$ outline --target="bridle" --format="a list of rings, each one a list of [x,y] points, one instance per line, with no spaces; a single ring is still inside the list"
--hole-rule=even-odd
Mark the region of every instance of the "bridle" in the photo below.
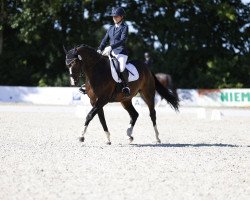
[[[75,82],[72,71],[72,67],[71,64],[76,61],[79,60],[81,62],[83,62],[81,57],[80,55],[76,55],[72,58],[67,58],[67,56],[65,62],[68,67],[69,65],[69,75],[71,83],[71,85],[75,85],[76,84],[76,80]],[[84,77],[84,74],[81,63],[80,65],[80,70],[79,79],[83,77]]]
[[[81,56],[78,54],[79,55],[75,54],[73,58],[67,58],[67,56],[65,62],[68,67],[69,65],[69,75],[70,79],[74,79],[73,78],[73,76],[71,64],[74,62],[78,60],[78,61],[82,62],[80,65],[80,73],[78,78],[80,78],[84,77],[84,73],[82,64],[83,64],[83,60]],[[102,56],[100,56],[100,57],[97,61],[95,65],[99,63],[102,58]],[[72,81],[74,80],[70,80]],[[75,81],[74,82],[75,84]]]

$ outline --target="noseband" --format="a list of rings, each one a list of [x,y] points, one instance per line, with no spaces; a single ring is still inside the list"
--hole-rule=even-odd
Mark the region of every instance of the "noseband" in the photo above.
[[[67,66],[71,65],[71,63],[72,63],[76,60],[78,59],[76,58],[70,58],[72,59],[66,58],[66,62],[65,60]]]
[[[73,78],[73,76],[72,69],[70,68],[72,68],[71,65],[73,62],[77,60],[82,61],[82,57],[79,55],[73,58],[66,58],[66,62],[65,60],[67,66],[71,66],[69,68],[69,76]],[[80,73],[79,78],[83,77],[84,75],[81,64],[80,67]]]

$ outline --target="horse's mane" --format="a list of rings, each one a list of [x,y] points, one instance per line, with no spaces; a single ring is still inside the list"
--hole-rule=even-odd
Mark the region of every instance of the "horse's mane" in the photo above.
[[[84,48],[88,48],[86,49],[90,50],[91,53],[95,53],[96,54],[97,53],[96,49],[90,46],[83,44],[79,45],[75,48],[81,49]]]
[[[94,51],[95,51],[97,50],[92,47],[85,44],[81,44],[77,46],[77,48],[81,48],[85,47]]]

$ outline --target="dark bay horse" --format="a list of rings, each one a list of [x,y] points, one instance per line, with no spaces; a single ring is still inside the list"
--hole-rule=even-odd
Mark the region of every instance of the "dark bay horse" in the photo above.
[[[139,115],[132,104],[132,98],[139,92],[147,105],[148,106],[155,133],[157,143],[160,143],[159,134],[156,123],[156,114],[154,102],[155,90],[163,97],[164,97],[173,108],[178,111],[179,103],[178,97],[164,88],[156,78],[145,65],[143,62],[137,61],[130,61],[137,68],[139,75],[139,79],[128,84],[131,91],[131,96],[127,97],[122,93],[117,84],[113,79],[111,75],[110,63],[108,57],[97,53],[96,50],[91,47],[84,45],[82,45],[69,51],[65,49],[66,57],[66,64],[69,70],[70,75],[71,85],[77,85],[82,74],[84,73],[86,77],[86,91],[88,96],[89,96],[92,107],[86,118],[85,125],[80,141],[84,143],[84,136],[87,130],[88,125],[95,115],[97,114],[107,137],[107,144],[111,144],[110,138],[110,134],[107,127],[103,108],[108,102],[120,102],[124,108],[130,114],[130,126],[127,130],[127,134],[131,143],[133,140],[132,134],[134,126]]]

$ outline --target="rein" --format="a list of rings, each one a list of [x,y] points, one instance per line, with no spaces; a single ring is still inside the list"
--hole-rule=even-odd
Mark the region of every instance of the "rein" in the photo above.
[[[76,60],[78,59],[81,63],[82,61],[80,69],[80,73],[79,78],[83,78],[84,76],[83,65],[83,61],[81,56],[79,54],[77,58],[70,59],[68,60],[73,60],[69,63],[71,63]],[[99,58],[97,61],[94,66],[95,66],[101,61],[102,57],[101,54]],[[72,74],[69,75],[72,77]]]
[[[99,63],[102,58],[101,54],[99,58],[97,61],[94,66],[95,66]],[[79,59],[79,61],[83,62],[82,57],[78,55],[78,56],[79,57],[74,59]],[[82,67],[83,67],[81,64],[81,74],[84,74]],[[99,54],[99,53],[98,52],[98,54]],[[80,77],[80,76],[79,75],[79,77]]]

